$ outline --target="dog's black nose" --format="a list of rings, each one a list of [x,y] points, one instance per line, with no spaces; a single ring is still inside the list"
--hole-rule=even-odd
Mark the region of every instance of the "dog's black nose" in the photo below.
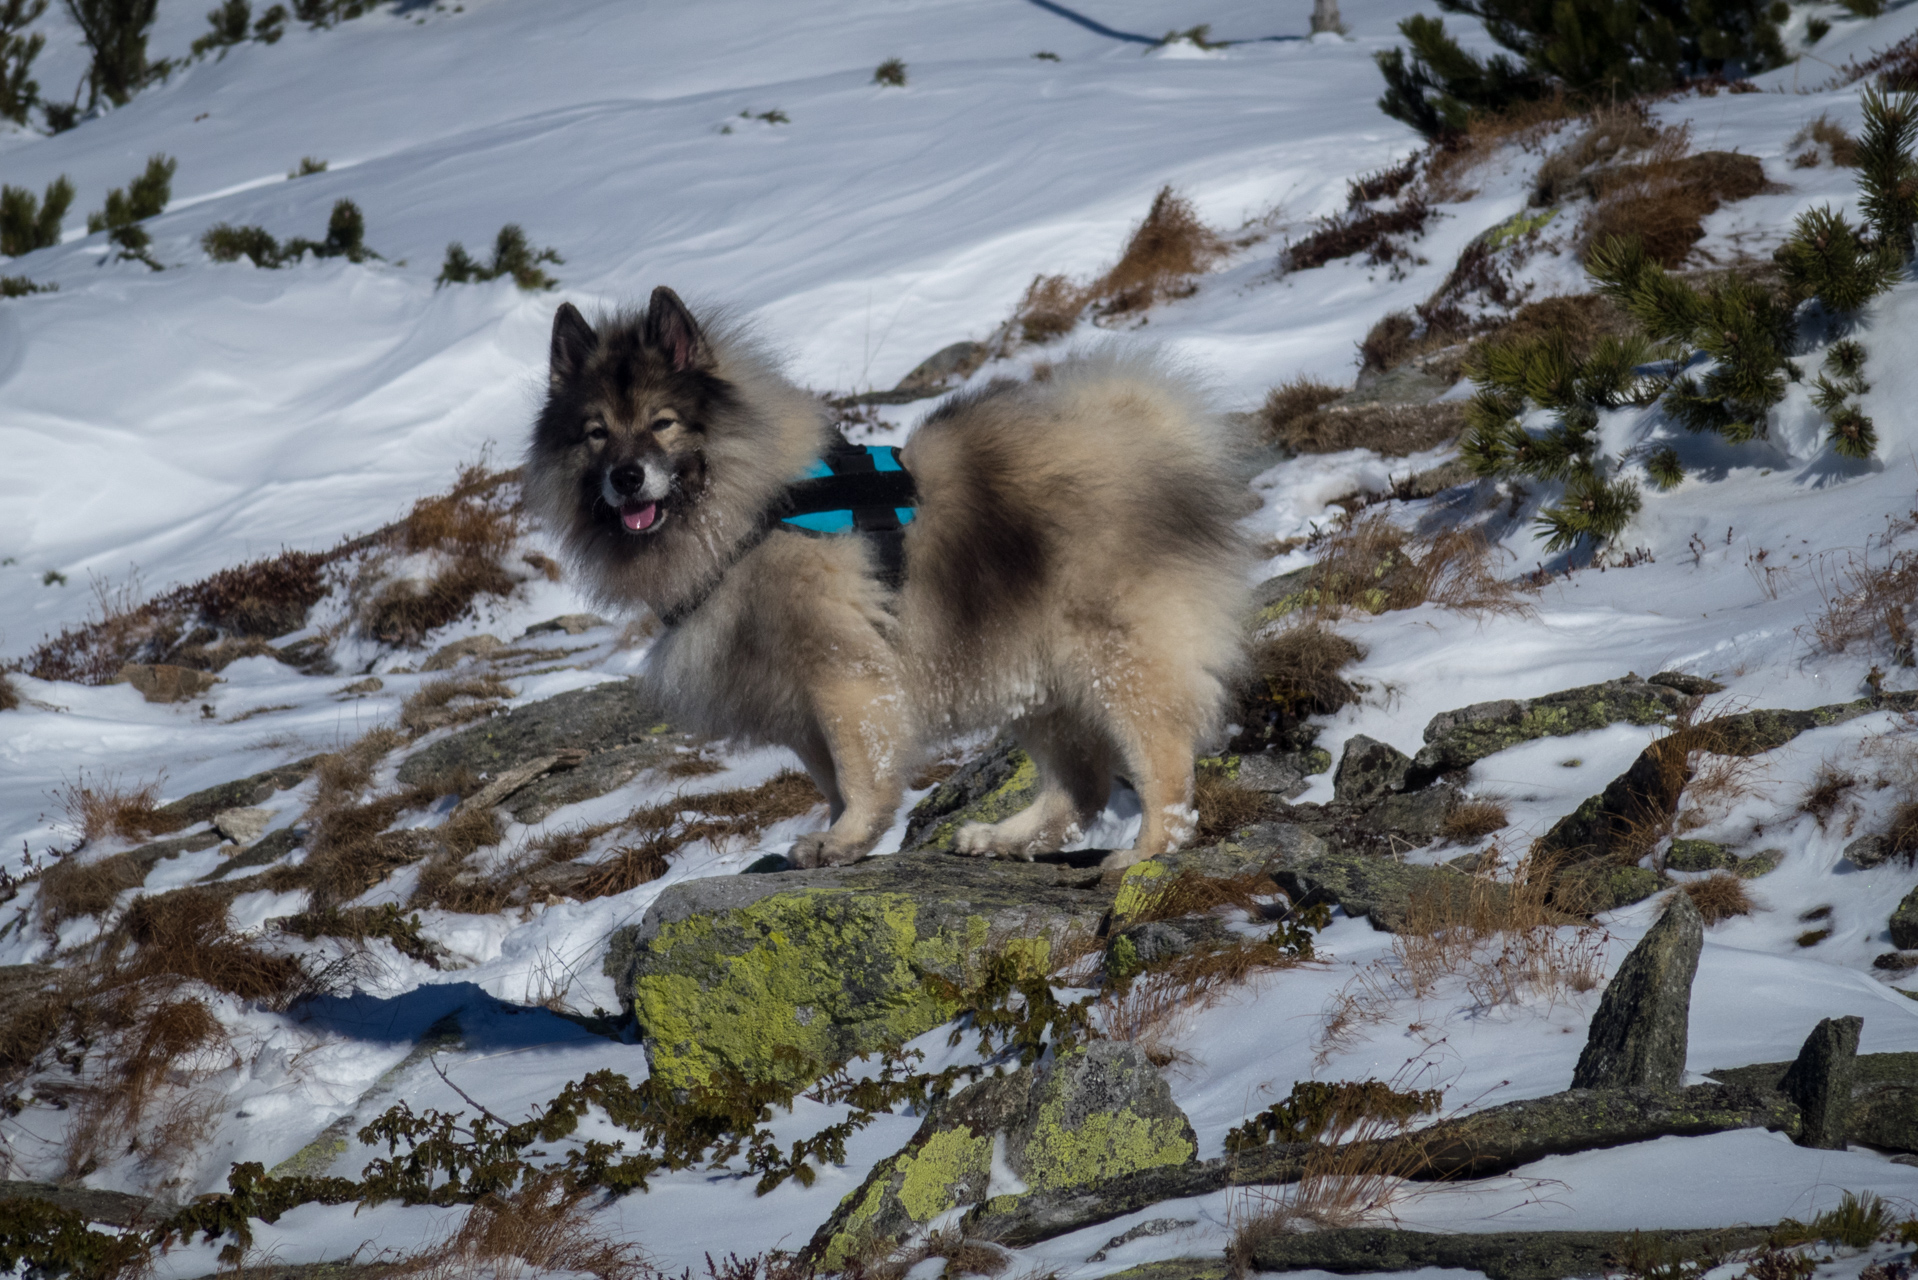
[[[640,489],[644,483],[644,468],[637,464],[628,463],[614,467],[608,475],[614,490],[622,495],[629,495]]]

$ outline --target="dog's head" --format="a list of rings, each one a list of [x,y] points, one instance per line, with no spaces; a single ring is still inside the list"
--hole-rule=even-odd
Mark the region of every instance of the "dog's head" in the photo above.
[[[608,539],[629,540],[634,550],[688,518],[706,487],[705,435],[714,417],[725,410],[731,388],[717,374],[713,349],[690,312],[670,288],[656,288],[644,316],[617,318],[595,329],[570,302],[556,312],[551,338],[548,400],[536,426],[533,453],[541,469],[571,476],[576,504],[574,515]]]

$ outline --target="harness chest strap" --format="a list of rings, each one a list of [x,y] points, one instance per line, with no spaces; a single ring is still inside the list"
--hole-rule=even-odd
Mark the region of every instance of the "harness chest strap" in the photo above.
[[[887,446],[855,446],[836,436],[823,457],[809,464],[770,507],[758,528],[736,548],[726,566],[701,590],[660,616],[666,626],[676,626],[706,601],[732,567],[776,529],[816,537],[856,534],[867,538],[874,552],[883,584],[896,592],[904,582],[904,528],[916,516],[916,484],[900,462],[900,449]]]

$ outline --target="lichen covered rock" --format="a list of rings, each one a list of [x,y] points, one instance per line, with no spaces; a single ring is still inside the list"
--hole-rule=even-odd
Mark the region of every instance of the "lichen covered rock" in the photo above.
[[[1037,794],[1038,778],[1036,764],[1006,736],[1002,736],[944,781],[916,805],[909,816],[902,848],[909,851],[951,851],[959,829],[972,822],[990,823],[1000,821],[1026,808]]]
[[[1070,934],[1094,934],[1115,893],[1097,871],[1057,863],[974,860],[935,854],[900,854],[845,867],[688,881],[663,891],[637,927],[615,933],[606,966],[631,1001],[654,1075],[677,1086],[706,1083],[719,1071],[802,1086],[830,1065],[913,1038],[949,1019],[956,1010],[927,984],[929,974],[963,984],[970,962],[1015,938],[1038,970],[1048,965],[1051,946]]]
[[[816,1234],[803,1256],[835,1270],[854,1258],[888,1250],[910,1234],[957,1207],[988,1202],[1001,1213],[1026,1196],[1087,1186],[1144,1170],[1189,1164],[1196,1154],[1196,1136],[1156,1069],[1137,1046],[1096,1040],[1007,1075],[982,1080],[931,1112],[906,1148],[879,1164]]]
[[[1644,1088],[1675,1089],[1682,1083],[1687,1053],[1690,995],[1703,940],[1703,920],[1688,894],[1674,892],[1663,915],[1628,954],[1603,993],[1572,1080],[1572,1089]]]
[[[1461,769],[1489,755],[1537,738],[1567,735],[1602,728],[1621,722],[1642,725],[1661,724],[1693,700],[1682,690],[1629,675],[1624,678],[1558,692],[1531,699],[1505,699],[1473,705],[1436,716],[1424,729],[1425,746],[1414,756],[1414,781]]]

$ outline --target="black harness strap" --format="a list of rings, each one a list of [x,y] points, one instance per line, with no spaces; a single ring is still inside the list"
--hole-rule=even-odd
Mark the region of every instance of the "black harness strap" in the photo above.
[[[890,447],[854,445],[835,435],[823,458],[812,464],[807,475],[791,483],[766,512],[758,528],[734,548],[730,558],[709,583],[686,600],[659,615],[667,627],[678,625],[705,603],[734,565],[777,529],[819,538],[855,534],[869,539],[883,584],[896,593],[905,579],[904,527],[913,517],[917,503],[916,485],[899,458],[900,450]]]

